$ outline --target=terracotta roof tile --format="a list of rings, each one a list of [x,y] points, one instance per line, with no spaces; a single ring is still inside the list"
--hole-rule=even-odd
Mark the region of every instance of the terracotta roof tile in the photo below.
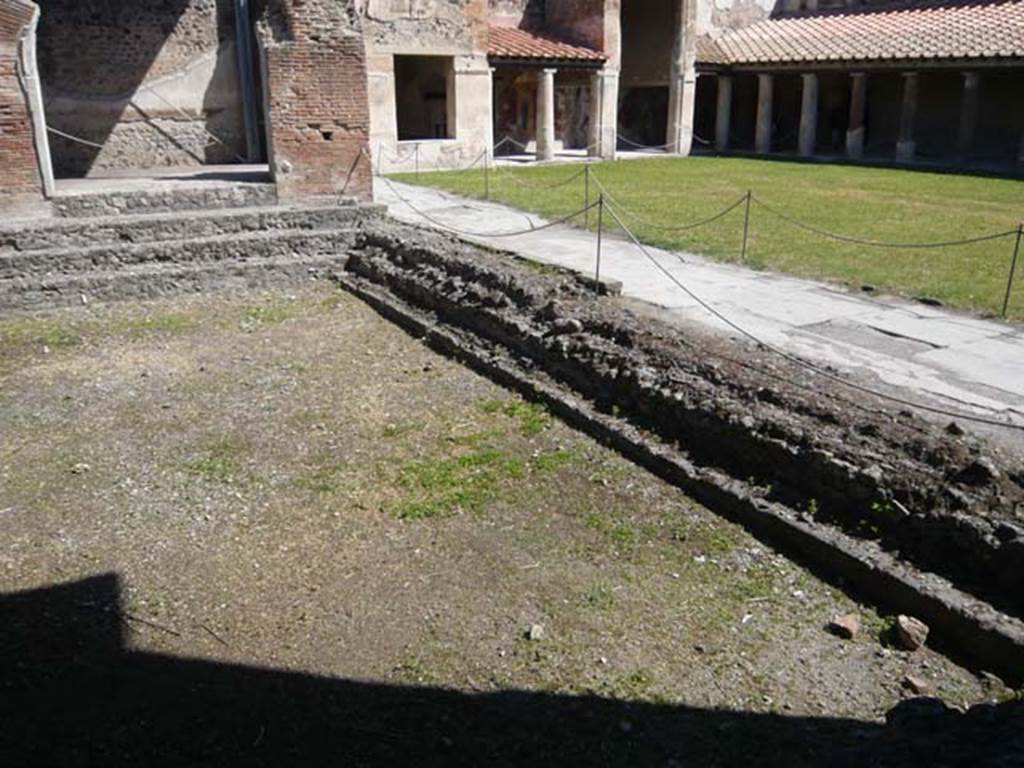
[[[859,10],[771,19],[715,36],[703,36],[698,41],[698,62],[708,64],[762,64],[796,62],[987,58],[998,57],[1024,57],[1024,0],[1005,0],[998,2],[979,0],[958,5],[917,4],[882,10]]]
[[[537,32],[507,27],[491,25],[489,30],[490,38],[488,54],[491,58],[521,60],[526,59],[542,61],[583,61],[599,64],[606,60],[606,56],[598,51],[561,40],[547,32]]]

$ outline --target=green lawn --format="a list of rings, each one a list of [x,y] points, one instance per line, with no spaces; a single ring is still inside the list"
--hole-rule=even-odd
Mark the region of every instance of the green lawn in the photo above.
[[[626,220],[642,241],[663,247],[696,252],[724,261],[740,260],[744,216],[743,205],[713,224],[684,232],[660,230],[712,216],[752,190],[754,196],[789,216],[821,229],[872,240],[927,243],[963,239],[1015,229],[1024,218],[1024,181],[910,171],[727,158],[654,158],[602,163],[591,166],[592,173],[627,213]],[[797,228],[756,205],[752,207],[747,262],[752,267],[839,281],[858,288],[868,286],[913,297],[929,297],[950,305],[996,314],[1001,312],[1015,237],[962,246],[916,250],[866,246],[832,240]],[[584,177],[554,189],[538,188],[565,180],[582,170],[580,164],[490,170],[490,198],[550,217],[563,216],[584,207]],[[465,196],[484,197],[483,169],[468,171],[396,175],[399,180],[430,185]],[[1024,252],[1008,310],[1011,318],[1024,320]],[[590,182],[591,199],[597,198],[597,183]]]

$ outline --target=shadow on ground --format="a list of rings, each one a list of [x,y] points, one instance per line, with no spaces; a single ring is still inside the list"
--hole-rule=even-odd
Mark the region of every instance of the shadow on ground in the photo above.
[[[963,716],[927,698],[905,703],[890,712],[885,725],[838,719],[779,716],[511,690],[476,694],[443,689],[376,684],[131,651],[125,642],[131,623],[121,608],[118,575],[109,574],[78,582],[0,597],[0,764],[7,766],[48,765],[278,765],[323,764],[376,766],[487,765],[711,766],[716,765],[1018,765],[1024,750],[1024,705],[982,706]]]

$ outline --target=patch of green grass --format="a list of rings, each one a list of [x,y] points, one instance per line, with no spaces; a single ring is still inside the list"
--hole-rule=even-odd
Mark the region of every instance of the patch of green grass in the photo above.
[[[221,482],[230,482],[235,479],[241,468],[240,457],[246,449],[245,443],[235,438],[228,437],[211,442],[184,462],[185,469],[191,473],[210,481]]]
[[[644,700],[648,698],[655,680],[653,675],[645,669],[637,669],[632,672],[614,677],[602,684],[598,690],[607,697],[625,701]]]
[[[298,315],[302,307],[298,306],[296,302],[278,301],[251,306],[245,309],[241,323],[244,330],[253,330],[260,327],[280,324]]]
[[[477,512],[496,497],[500,484],[505,480],[523,477],[525,466],[522,460],[491,448],[483,448],[458,457],[418,461],[405,464],[400,473],[400,484],[409,492],[394,508],[399,519],[414,520],[445,516],[459,512]]]
[[[748,190],[772,207],[811,226],[843,235],[878,241],[932,243],[1014,230],[1024,215],[1024,181],[904,170],[735,158],[690,157],[606,162],[590,166],[593,173],[626,212],[625,220],[641,240],[659,247],[700,253],[720,261],[740,261],[744,206],[706,226],[681,233],[663,229],[710,217],[740,199]],[[867,285],[911,296],[928,296],[954,306],[998,313],[1001,307],[1013,245],[1013,237],[957,247],[912,250],[867,246],[827,238],[794,227],[758,205],[752,207],[746,265],[813,278],[832,279],[858,288]],[[533,185],[552,184],[578,172],[579,167],[550,165],[491,174],[490,198],[554,219],[584,207],[584,178],[555,189],[526,188],[506,177],[511,172]],[[483,196],[483,170],[398,176],[402,181],[427,185],[470,197]],[[1024,281],[1019,281],[1011,298],[1010,317],[1024,319]]]
[[[547,472],[557,470],[575,461],[578,457],[578,453],[574,450],[562,448],[559,448],[554,451],[539,454],[533,460],[533,466],[538,470]]]
[[[610,532],[610,537],[616,544],[624,546],[632,546],[638,541],[638,531],[633,527],[626,524],[619,524],[612,528]]]
[[[743,537],[742,532],[723,525],[713,524],[707,527],[693,528],[688,532],[695,548],[699,549],[705,554],[711,556],[723,556],[729,554],[741,544]]]
[[[131,335],[142,335],[148,333],[162,333],[169,334],[184,333],[192,330],[198,326],[199,318],[194,315],[174,312],[156,315],[147,315],[141,318],[131,318],[123,322],[124,329]]]
[[[525,258],[520,261],[526,268],[535,273],[546,276],[561,276],[565,272],[557,267],[540,262]]]
[[[495,400],[483,400],[476,405],[482,413],[489,415],[501,414],[518,421],[520,430],[525,437],[534,437],[549,428],[552,422],[552,417],[544,406],[536,403],[528,402],[518,398],[514,398],[505,401]]]
[[[19,318],[14,320],[0,321],[0,350],[5,350],[12,354],[17,350],[32,347],[47,347],[51,349],[60,349],[78,346],[82,341],[82,336],[75,328],[63,322],[48,318]]]

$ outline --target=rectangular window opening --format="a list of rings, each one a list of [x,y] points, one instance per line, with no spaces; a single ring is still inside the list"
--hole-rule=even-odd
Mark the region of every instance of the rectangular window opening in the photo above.
[[[449,56],[429,56],[395,55],[394,61],[397,128],[399,141],[454,139],[454,59]]]

